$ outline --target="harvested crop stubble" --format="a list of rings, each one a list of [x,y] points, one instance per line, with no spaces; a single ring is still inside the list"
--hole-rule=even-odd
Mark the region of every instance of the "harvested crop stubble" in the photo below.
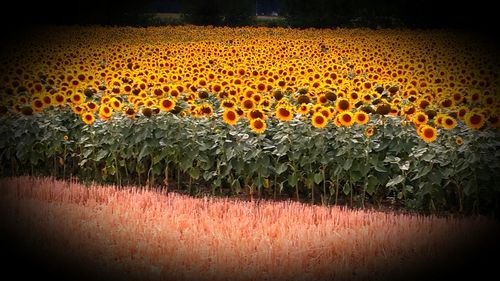
[[[283,280],[380,279],[386,279],[403,274],[415,273],[429,265],[442,265],[443,257],[462,255],[463,241],[489,241],[487,233],[495,233],[497,226],[484,217],[457,218],[384,213],[365,210],[350,210],[340,207],[320,207],[291,202],[247,202],[218,198],[194,198],[176,194],[133,188],[118,189],[94,185],[89,187],[73,182],[23,177],[1,179],[0,204],[6,228],[18,234],[17,239],[33,249],[43,249],[43,255],[48,259],[57,258],[100,277],[121,275],[127,279],[156,280]]]

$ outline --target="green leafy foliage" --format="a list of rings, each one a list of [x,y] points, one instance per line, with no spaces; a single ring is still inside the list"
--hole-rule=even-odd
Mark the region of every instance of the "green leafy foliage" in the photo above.
[[[330,123],[323,129],[317,129],[299,115],[287,123],[269,119],[264,134],[255,134],[248,128],[248,120],[242,120],[234,126],[225,124],[217,111],[211,118],[180,117],[171,113],[161,112],[148,118],[140,116],[135,120],[114,114],[109,121],[97,120],[93,125],[86,125],[68,109],[24,116],[2,115],[0,125],[1,176],[27,175],[49,175],[61,178],[76,176],[80,179],[120,185],[133,184],[156,186],[169,185],[191,193],[201,187],[206,186],[214,192],[223,191],[236,194],[248,189],[263,194],[285,193],[299,198],[315,200],[314,194],[319,192],[324,202],[373,204],[393,200],[409,209],[424,211],[454,210],[463,212],[474,211],[486,212],[500,203],[499,174],[499,133],[495,130],[474,131],[460,124],[453,130],[441,132],[437,142],[424,143],[411,125],[403,125],[401,118],[388,116],[378,119],[374,114],[367,126],[355,125],[349,128],[337,127]],[[375,129],[372,137],[363,135],[368,125]],[[464,143],[458,146],[454,139],[460,135]]]

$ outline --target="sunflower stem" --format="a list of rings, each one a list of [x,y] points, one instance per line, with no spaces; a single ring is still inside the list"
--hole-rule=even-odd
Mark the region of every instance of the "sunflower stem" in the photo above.
[[[326,188],[325,171],[325,167],[323,167],[322,172],[323,189],[323,197],[322,204],[325,205],[324,202],[326,199]]]
[[[192,191],[192,178],[193,177],[189,176],[189,181],[188,190],[188,194],[191,195]]]
[[[169,167],[168,162],[167,164],[164,171],[165,176],[164,183],[166,187],[166,191],[168,195],[168,169]]]
[[[180,169],[177,169],[177,189],[181,190],[180,189],[180,182],[181,184],[180,175]]]
[[[277,176],[275,172],[273,184],[273,190],[274,188],[273,193],[274,193],[273,196],[274,201],[276,198],[277,180]]]
[[[120,178],[118,168],[119,170],[116,154],[114,154],[115,166],[115,173],[117,181],[118,186],[121,187],[121,180]]]
[[[335,205],[339,204],[338,203],[338,199],[339,185],[338,180],[336,180],[335,185]]]
[[[315,201],[314,194],[314,186],[315,188],[314,184],[310,184],[311,190],[311,202],[313,205]]]

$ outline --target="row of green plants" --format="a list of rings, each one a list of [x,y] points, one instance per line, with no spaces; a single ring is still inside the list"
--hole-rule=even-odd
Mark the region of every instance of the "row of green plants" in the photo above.
[[[279,122],[273,118],[266,119],[267,128],[264,134],[256,134],[251,131],[245,118],[233,126],[224,123],[218,111],[210,118],[181,117],[168,112],[162,112],[148,117],[139,115],[134,119],[116,115],[107,121],[98,120],[90,126],[69,110],[51,110],[30,116],[4,115],[0,117],[0,144],[1,176],[31,175],[64,178],[76,177],[82,181],[114,184],[121,186],[134,184],[151,188],[172,188],[193,194],[209,190],[214,194],[222,193],[235,195],[243,193],[258,197],[289,197],[324,204],[348,204],[354,206],[396,204],[406,209],[420,211],[489,212],[498,210],[500,201],[499,150],[500,144],[498,130],[472,130],[460,124],[454,130],[439,130],[437,141],[429,143],[423,142],[412,125],[397,117],[372,115],[368,124],[337,128],[331,121],[324,129],[313,128],[309,118],[305,119],[298,115],[289,122]],[[373,136],[366,135],[367,128],[373,128]]]

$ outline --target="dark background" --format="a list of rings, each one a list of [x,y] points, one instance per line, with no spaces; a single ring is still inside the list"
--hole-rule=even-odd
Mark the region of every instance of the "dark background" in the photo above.
[[[184,23],[207,25],[224,25],[237,26],[254,24],[255,15],[269,15],[274,12],[285,18],[286,26],[302,28],[309,27],[343,27],[362,26],[372,28],[383,27],[419,29],[440,28],[463,30],[473,33],[486,42],[496,42],[495,26],[499,17],[492,1],[480,0],[464,2],[444,0],[382,0],[378,1],[364,0],[271,0],[267,1],[261,0],[185,0],[107,1],[87,0],[59,2],[51,1],[38,1],[34,2],[21,0],[4,5],[0,19],[0,46],[8,39],[15,39],[41,25],[123,25],[142,26],[147,25],[151,15],[157,13],[182,13]],[[75,272],[80,278],[76,279],[96,280],[95,273],[84,265],[76,265],[70,261],[60,263],[55,253],[49,253],[56,258],[52,260],[43,259],[48,254],[42,249],[30,248],[18,239],[19,233],[0,228],[1,251],[3,272],[14,274],[20,279],[34,275],[40,279],[60,277],[66,280],[75,280]],[[442,280],[462,277],[471,278],[484,277],[495,273],[500,248],[496,239],[490,241],[480,241],[480,247],[464,247],[464,251],[436,266],[422,271],[410,272],[415,277],[406,276],[400,280]],[[472,241],[463,241],[466,245]]]
[[[134,1],[129,0],[119,1],[115,0],[111,1],[86,0],[61,2],[51,1],[16,1],[8,5],[4,4],[3,13],[1,17],[3,26],[15,27],[21,25],[44,24],[93,24],[116,25],[135,25],[143,23],[140,18],[144,13],[186,13],[194,16],[194,23],[206,24],[243,25],[248,24],[243,18],[258,15],[269,15],[273,12],[277,12],[281,16],[285,16],[292,26],[301,27],[332,27],[349,25],[352,21],[363,22],[374,27],[383,24],[388,18],[393,19],[402,27],[419,28],[440,28],[493,29],[498,17],[493,1],[480,0],[472,1],[428,0],[324,0],[242,0],[238,1],[230,0],[156,0]],[[226,18],[224,22],[218,22],[215,18],[222,16]],[[196,17],[205,17],[206,21],[196,22]],[[226,20],[230,16],[233,20]],[[191,19],[185,18],[188,23]]]

